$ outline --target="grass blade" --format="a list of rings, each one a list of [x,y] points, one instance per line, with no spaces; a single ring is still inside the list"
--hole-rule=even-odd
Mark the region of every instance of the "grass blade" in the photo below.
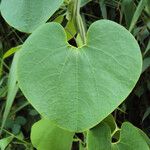
[[[11,66],[8,82],[8,88],[7,99],[5,108],[3,116],[1,128],[0,133],[0,135],[4,126],[10,111],[12,105],[18,90],[17,81],[16,70],[17,64],[16,66],[18,59],[19,52],[18,54],[17,52],[14,56],[14,58]]]
[[[147,46],[147,47],[143,55],[145,56],[149,51],[150,49],[150,39]]]
[[[104,19],[107,19],[107,8],[106,10],[105,0],[102,0],[98,3],[100,3],[101,12]]]
[[[129,29],[130,33],[132,31],[135,25],[141,14],[143,10],[146,5],[146,0],[141,0],[138,5],[132,19]]]
[[[123,0],[121,4],[121,9],[125,17],[125,21],[126,21],[127,28],[129,28],[130,25],[134,14],[135,12],[135,5],[133,0]]]

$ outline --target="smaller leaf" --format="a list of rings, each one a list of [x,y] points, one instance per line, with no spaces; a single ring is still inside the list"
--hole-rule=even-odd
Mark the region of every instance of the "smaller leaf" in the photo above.
[[[9,24],[20,31],[24,32],[31,33],[37,28],[41,25],[45,23],[55,12],[61,5],[63,2],[63,0],[23,0],[2,0],[1,5],[1,13],[3,17],[8,23]]]
[[[116,143],[113,144],[118,148],[113,150],[149,150],[149,147],[147,143],[139,131],[139,129],[133,126],[131,123],[126,122],[124,123],[123,124],[121,128],[121,131],[120,140]]]
[[[9,137],[1,139],[0,142],[0,150],[5,150],[6,148],[13,139],[14,137],[13,136],[9,136]]]
[[[107,122],[108,127],[109,126],[111,130],[111,132],[113,132],[117,129],[117,125],[113,116],[113,115],[110,114],[108,117],[103,120],[106,124]]]
[[[35,147],[38,150],[70,150],[71,148],[74,133],[61,129],[54,125],[48,120],[44,119],[42,119],[33,125],[31,133],[31,139],[32,143]]]
[[[20,45],[16,47],[14,47],[10,49],[3,55],[3,59],[6,59],[7,58],[16,52],[21,48],[21,45]]]
[[[61,15],[59,16],[52,21],[55,22],[56,22],[61,24],[64,18],[64,17],[65,16]]]
[[[111,131],[109,127],[106,123],[100,123],[100,124],[93,128],[88,131],[87,140],[88,150],[111,150]]]
[[[76,33],[76,29],[74,25],[74,21],[72,20],[68,21],[68,22],[65,28],[65,30],[67,35],[67,39],[68,41],[74,37]]]
[[[123,123],[120,132],[120,136],[118,130],[117,131],[116,133],[118,134],[117,136],[120,137],[117,142],[113,143],[111,141],[111,132],[109,126],[105,123],[103,122],[88,131],[88,135],[87,140],[88,150],[149,150],[150,141],[146,134],[141,130],[135,127],[130,123],[127,122]]]

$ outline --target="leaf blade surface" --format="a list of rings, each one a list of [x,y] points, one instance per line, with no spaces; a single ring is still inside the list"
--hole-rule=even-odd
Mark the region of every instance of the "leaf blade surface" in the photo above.
[[[142,66],[142,60],[139,47],[133,36],[123,27],[111,21],[102,20],[94,23],[88,31],[86,45],[80,48],[76,48],[71,46],[67,43],[66,36],[63,28],[59,25],[55,23],[47,24],[42,26],[31,35],[22,47],[18,67],[18,76],[19,86],[29,101],[40,113],[40,114],[54,122],[59,126],[68,130],[77,132],[84,131],[96,125],[110,114],[129,94],[135,85],[140,75]]]

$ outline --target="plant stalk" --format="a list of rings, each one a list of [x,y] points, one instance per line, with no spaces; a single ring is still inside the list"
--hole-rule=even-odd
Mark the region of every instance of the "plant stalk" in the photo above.
[[[84,24],[82,18],[80,14],[80,0],[72,0],[73,8],[73,18],[76,29],[81,38],[83,45],[86,43],[86,36]]]

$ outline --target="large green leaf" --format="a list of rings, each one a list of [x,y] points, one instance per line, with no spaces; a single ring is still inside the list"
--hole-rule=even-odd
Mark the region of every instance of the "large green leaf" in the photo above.
[[[33,33],[24,44],[20,52],[20,56],[18,64],[18,77],[19,85],[24,94],[29,101],[41,114],[43,116],[49,119],[61,127],[69,130],[78,132],[86,130],[96,125],[111,113],[118,105],[124,101],[135,85],[140,75],[142,66],[142,60],[139,47],[133,36],[123,27],[111,21],[105,20],[101,20],[92,24],[87,34],[87,42],[85,46],[78,48],[76,48],[68,44],[64,30],[61,25],[54,23],[49,23],[42,26]]]
[[[62,4],[63,0],[24,0],[2,0],[1,5],[1,11],[2,15],[8,23],[9,24],[15,28],[21,31],[25,32],[29,32],[29,33],[36,29],[39,26],[47,21],[60,6]]]
[[[52,124],[49,120],[43,119],[33,125],[31,133],[31,139],[32,143],[35,147],[38,150],[71,150],[71,149],[73,138],[74,133],[69,132],[59,128]]]
[[[88,132],[88,136],[87,140],[88,150],[149,150],[148,141],[146,140],[149,140],[147,136],[141,131],[137,128],[135,127],[131,124],[127,122],[123,123],[122,127],[121,128],[120,134],[120,138],[116,143],[112,143],[111,140],[112,137],[111,136],[110,127],[109,129],[108,125],[102,122],[103,123],[101,123],[92,129],[91,128]]]

